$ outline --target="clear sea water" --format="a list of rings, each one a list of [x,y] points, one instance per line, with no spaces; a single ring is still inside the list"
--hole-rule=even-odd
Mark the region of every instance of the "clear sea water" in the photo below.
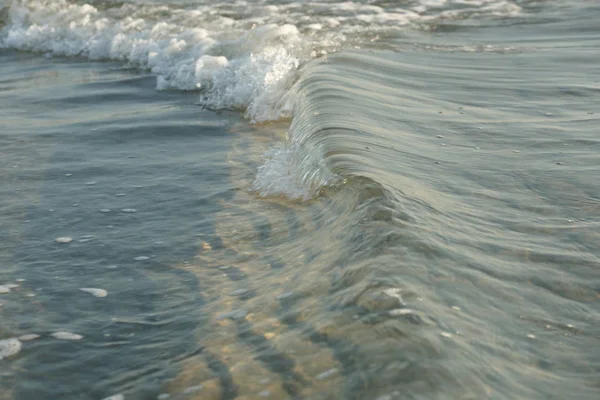
[[[600,389],[600,2],[568,0],[235,1],[175,0],[158,1],[0,0],[0,400],[291,399],[599,399]]]

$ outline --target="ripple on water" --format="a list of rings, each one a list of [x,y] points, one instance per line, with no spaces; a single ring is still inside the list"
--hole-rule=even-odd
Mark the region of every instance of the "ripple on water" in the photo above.
[[[337,374],[338,370],[337,368],[332,368],[317,375],[316,378],[319,380],[323,380],[328,378],[336,374]]]
[[[94,236],[92,235],[85,235],[78,239],[78,242],[83,243],[90,241],[94,239]]]
[[[242,319],[246,317],[248,313],[248,311],[242,309],[239,309],[235,310],[217,315],[216,319],[219,320],[228,319],[237,320]]]
[[[188,388],[184,389],[183,394],[190,394],[195,393],[203,389],[203,385],[194,385],[196,386],[186,387]]]
[[[250,291],[247,289],[237,289],[239,290],[235,290],[229,293],[229,295],[235,297],[242,296],[248,293]]]

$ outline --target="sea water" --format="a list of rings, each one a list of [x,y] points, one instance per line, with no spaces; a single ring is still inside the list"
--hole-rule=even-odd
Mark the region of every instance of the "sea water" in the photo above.
[[[596,399],[600,397],[600,151],[600,5],[593,1],[469,0],[342,1],[154,1],[0,0],[0,399],[7,399],[417,399]]]

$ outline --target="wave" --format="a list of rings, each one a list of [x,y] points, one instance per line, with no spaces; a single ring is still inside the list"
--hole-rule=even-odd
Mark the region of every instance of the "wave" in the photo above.
[[[61,0],[7,0],[1,6],[3,18],[0,34],[0,47],[39,52],[52,56],[80,56],[95,60],[120,60],[151,71],[157,75],[156,89],[201,90],[201,103],[210,108],[242,109],[253,123],[289,117],[292,108],[290,90],[299,66],[307,61],[342,49],[376,41],[381,33],[398,31],[404,27],[442,18],[461,18],[478,12],[492,15],[512,15],[520,12],[520,7],[511,2],[495,0],[438,2],[420,1],[406,8],[390,5],[385,7],[353,2],[296,2],[277,4],[267,1],[248,2],[244,1],[215,3],[202,0],[188,4],[159,5],[135,2],[94,1],[83,3]]]
[[[369,180],[382,186],[392,188],[397,186],[398,171],[389,170],[391,164],[401,168],[405,154],[410,154],[417,138],[407,139],[410,135],[406,129],[406,108],[402,103],[402,87],[406,87],[410,78],[402,78],[403,71],[402,66],[391,53],[356,51],[345,51],[311,63],[303,71],[302,78],[296,87],[294,118],[288,131],[286,143],[276,147],[266,155],[265,162],[259,169],[252,188],[263,196],[283,195],[287,197],[309,199],[318,194],[321,188],[334,186],[356,178]],[[413,100],[424,103],[424,97]]]
[[[201,0],[190,3],[160,4],[134,2],[92,1],[86,3],[63,0],[7,0],[0,7],[0,48],[40,52],[48,56],[76,56],[94,60],[117,60],[156,74],[156,89],[199,91],[200,103],[207,108],[243,110],[248,120],[257,123],[294,116],[287,144],[276,147],[266,155],[265,164],[259,169],[253,189],[264,195],[281,194],[295,198],[310,198],[322,187],[342,181],[346,172],[340,173],[341,165],[349,159],[362,157],[353,150],[342,157],[330,142],[373,135],[373,126],[362,122],[342,123],[354,96],[345,96],[345,87],[352,87],[351,77],[364,81],[372,67],[368,65],[339,79],[327,71],[327,62],[315,61],[336,52],[363,47],[376,47],[381,38],[397,35],[410,26],[430,28],[435,22],[486,17],[512,17],[521,14],[521,7],[514,2],[501,0],[416,1],[407,3],[403,8],[393,3],[377,5],[354,2],[294,2],[279,4],[268,1],[212,2]],[[330,107],[323,113],[322,101],[338,105],[347,101],[347,108]],[[390,98],[377,100],[373,108],[384,109]],[[363,108],[354,108],[352,112],[359,116]]]

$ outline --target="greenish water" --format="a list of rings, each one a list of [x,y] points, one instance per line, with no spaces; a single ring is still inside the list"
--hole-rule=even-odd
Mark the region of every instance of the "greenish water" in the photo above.
[[[599,7],[593,2],[477,1],[418,1],[350,3],[230,2],[74,2],[33,0],[0,2],[0,399],[139,399],[597,399],[600,395],[600,143],[598,127],[600,109]]]

